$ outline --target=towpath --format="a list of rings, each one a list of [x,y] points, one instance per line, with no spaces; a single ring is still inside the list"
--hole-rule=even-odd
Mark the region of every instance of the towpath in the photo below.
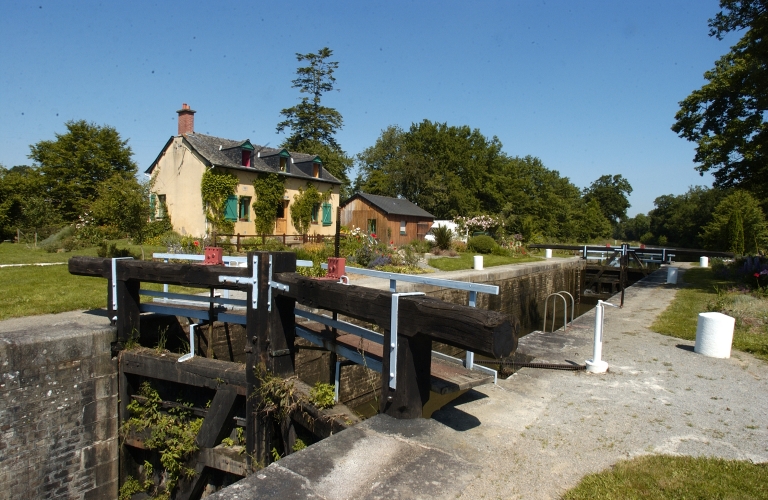
[[[734,350],[730,359],[713,359],[693,353],[693,342],[656,334],[648,328],[658,314],[666,308],[680,285],[666,285],[664,268],[627,289],[624,309],[606,308],[604,358],[610,364],[609,373],[603,375],[524,368],[508,379],[468,392],[434,414],[432,419],[400,421],[381,415],[294,454],[219,493],[213,498],[323,498],[327,499],[378,498],[501,498],[542,499],[557,498],[585,475],[605,469],[620,460],[646,454],[704,455],[763,462],[768,461],[768,363]],[[591,356],[594,311],[579,317],[566,333],[546,334],[534,333],[522,339],[520,349],[536,355],[538,361],[582,363]]]

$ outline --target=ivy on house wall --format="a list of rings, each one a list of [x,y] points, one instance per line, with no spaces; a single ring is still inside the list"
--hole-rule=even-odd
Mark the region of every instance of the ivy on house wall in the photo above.
[[[291,209],[291,218],[294,226],[299,234],[307,234],[311,225],[313,208],[323,202],[330,200],[332,192],[332,187],[325,193],[321,193],[313,184],[308,182],[306,188],[299,188],[299,194],[294,195],[294,202]]]
[[[285,191],[284,182],[284,177],[276,173],[271,173],[264,175],[260,175],[253,180],[253,184],[256,196],[256,200],[253,206],[255,217],[255,228],[257,234],[270,234],[273,232],[278,206],[282,202]]]
[[[210,169],[203,174],[201,184],[201,193],[203,205],[207,221],[211,224],[212,232],[219,234],[230,234],[234,229],[234,222],[226,219],[225,214],[225,207],[228,197],[234,195],[239,182],[236,176],[229,173],[217,171],[218,170]]]

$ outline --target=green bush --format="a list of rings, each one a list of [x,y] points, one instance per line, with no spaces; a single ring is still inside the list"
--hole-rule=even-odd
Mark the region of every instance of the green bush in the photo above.
[[[480,235],[472,237],[468,240],[467,245],[468,250],[483,254],[490,254],[494,248],[498,246],[494,239],[492,237],[485,235]]]
[[[433,243],[427,240],[421,240],[417,239],[410,242],[409,245],[417,253],[426,253],[431,251]]]
[[[500,245],[495,245],[492,249],[491,253],[494,255],[506,257],[511,257],[512,253],[509,249],[501,247]]]

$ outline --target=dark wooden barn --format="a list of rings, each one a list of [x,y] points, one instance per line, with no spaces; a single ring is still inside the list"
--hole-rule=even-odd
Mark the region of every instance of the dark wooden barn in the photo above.
[[[391,242],[396,245],[405,244],[416,239],[423,239],[433,222],[435,217],[429,213],[408,200],[358,192],[348,200],[341,204],[341,224],[351,228],[358,227],[370,234],[376,234],[376,238],[381,241]]]

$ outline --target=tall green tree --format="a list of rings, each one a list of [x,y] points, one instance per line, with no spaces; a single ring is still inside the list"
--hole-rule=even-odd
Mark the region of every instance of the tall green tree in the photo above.
[[[335,109],[323,105],[321,100],[323,95],[334,90],[335,79],[333,75],[338,66],[338,62],[329,60],[334,53],[330,48],[324,47],[316,53],[296,54],[298,62],[306,61],[309,65],[297,68],[297,78],[292,81],[292,88],[298,88],[301,94],[309,94],[302,97],[299,104],[281,111],[284,120],[277,124],[277,132],[291,131],[289,136],[282,142],[281,147],[291,150],[320,156],[325,167],[333,175],[348,184],[347,170],[352,166],[352,159],[347,157],[334,136],[343,125],[342,115]]]
[[[97,198],[90,206],[91,214],[98,225],[114,228],[122,234],[131,237],[137,242],[143,241],[144,233],[150,217],[149,188],[148,184],[141,184],[133,177],[126,178],[120,174],[116,174],[98,185]]]
[[[603,175],[592,183],[589,187],[584,189],[584,199],[588,203],[593,200],[597,202],[604,216],[611,223],[612,227],[617,228],[620,222],[626,219],[627,210],[630,205],[628,198],[632,191],[630,183],[618,173],[617,175]]]
[[[737,253],[754,255],[765,248],[768,235],[765,216],[756,199],[748,192],[741,190],[736,190],[723,199],[715,208],[712,219],[703,229],[702,238],[706,248],[715,250],[730,251]]]
[[[50,200],[46,198],[41,173],[36,169],[29,166],[17,166],[7,169],[0,164],[0,237],[5,238],[15,234],[17,229],[36,231],[44,227],[57,225],[60,221],[56,212],[50,209]]]
[[[757,194],[765,200],[768,188],[768,84],[768,0],[720,0],[720,6],[723,10],[709,21],[710,35],[720,39],[728,32],[746,30],[739,41],[715,63],[715,67],[703,74],[708,82],[681,102],[672,130],[682,137],[697,144],[694,160],[698,164],[695,168],[702,173],[712,171],[716,185],[722,187],[739,187]]]
[[[114,128],[106,125],[102,126],[81,120],[66,122],[67,133],[55,134],[56,140],[44,140],[30,146],[29,158],[33,160],[42,175],[45,197],[50,200],[51,208],[59,213],[64,221],[72,222],[96,199],[99,185],[116,174],[129,178],[133,177],[137,171],[137,166],[132,159],[132,152],[127,140],[123,140]]]
[[[695,186],[682,195],[664,195],[657,198],[654,202],[655,208],[649,212],[650,224],[650,231],[656,238],[664,237],[670,245],[687,248],[701,248],[705,245],[700,236],[702,229],[711,221],[716,207],[719,203],[728,193],[720,189]]]

